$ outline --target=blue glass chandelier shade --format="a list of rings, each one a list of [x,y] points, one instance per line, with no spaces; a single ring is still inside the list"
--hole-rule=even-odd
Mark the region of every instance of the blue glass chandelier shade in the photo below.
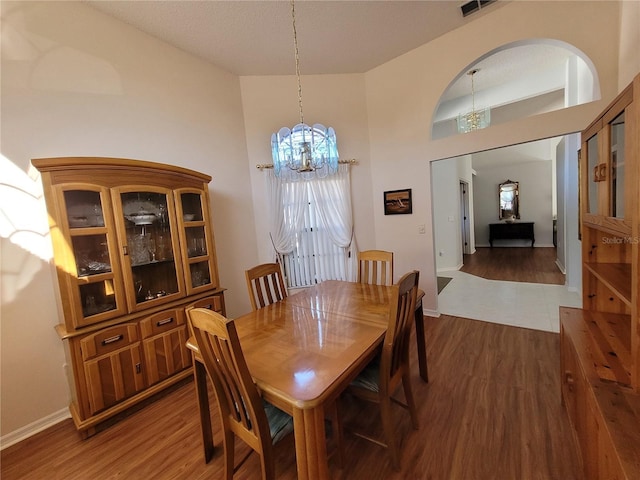
[[[327,128],[319,123],[311,126],[300,122],[291,129],[284,127],[272,135],[271,140],[274,169],[276,176],[283,175],[287,169],[301,173],[316,171],[325,175],[330,175],[337,172],[339,158],[335,130],[331,127]]]

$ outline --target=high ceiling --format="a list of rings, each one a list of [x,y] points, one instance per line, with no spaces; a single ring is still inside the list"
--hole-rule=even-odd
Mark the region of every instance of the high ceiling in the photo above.
[[[100,11],[237,75],[290,75],[295,73],[291,2],[287,0],[82,0]],[[483,16],[492,14],[507,4],[509,0],[499,0],[466,17],[462,16],[460,7],[466,0],[295,0],[295,12],[301,74],[336,74],[363,73]],[[570,53],[556,46],[543,45],[523,45],[501,51],[482,60],[474,66],[481,69],[476,76],[476,92],[492,90],[504,98],[489,98],[487,105],[500,105],[543,93],[539,88],[548,88],[549,81],[537,81],[541,75],[558,77],[558,73]],[[458,113],[461,107],[455,101],[468,103],[470,80],[462,71],[442,97],[443,106]],[[516,94],[507,95],[506,85],[524,77],[529,80],[529,85],[518,85]]]
[[[90,5],[141,30],[238,75],[287,75],[295,73],[291,8],[289,0],[235,1],[208,0],[202,1],[130,1],[84,0]],[[300,55],[300,67],[303,74],[363,73],[484,15],[489,15],[507,2],[502,0],[491,4],[464,18],[459,10],[464,0],[417,0],[413,1],[391,0],[378,1],[374,0],[341,1],[319,0],[297,0],[295,4],[296,24]]]

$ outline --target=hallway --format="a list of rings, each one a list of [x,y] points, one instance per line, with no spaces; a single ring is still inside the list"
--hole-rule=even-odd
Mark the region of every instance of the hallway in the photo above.
[[[582,303],[579,292],[570,292],[562,282],[563,275],[554,264],[555,249],[551,248],[483,248],[473,255],[465,256],[465,266],[459,271],[439,272],[439,276],[453,278],[438,296],[439,313],[501,324],[552,332],[559,332],[559,305],[580,307]],[[549,283],[533,283],[544,281]]]

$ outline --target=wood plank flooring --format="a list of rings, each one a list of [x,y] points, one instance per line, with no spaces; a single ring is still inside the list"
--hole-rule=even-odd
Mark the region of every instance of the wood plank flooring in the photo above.
[[[565,277],[556,264],[556,249],[552,247],[530,248],[523,248],[495,247],[493,248],[477,248],[475,253],[471,255],[464,255],[463,262],[464,264],[460,271],[488,279],[494,280],[565,285]]]
[[[394,411],[398,433],[402,438],[402,472],[394,472],[384,449],[345,432],[346,462],[342,469],[332,463],[331,472],[336,480],[359,479],[507,480],[548,479],[568,480],[583,478],[568,421],[560,402],[559,339],[557,334],[524,329],[448,316],[426,317],[426,325],[430,383],[424,384],[418,376],[416,352],[412,351],[414,394],[418,404],[420,430],[413,431],[407,412],[399,407]],[[210,464],[204,464],[193,382],[187,382],[107,429],[84,441],[80,439],[70,419],[2,451],[0,476],[4,480],[31,479],[100,480],[105,479],[186,479],[193,480],[222,478],[222,451],[218,448]],[[355,426],[376,435],[382,435],[375,408],[370,415],[363,410],[374,407],[345,398],[343,412],[347,430]],[[276,452],[278,479],[296,479],[293,442],[285,442]],[[253,454],[237,473],[235,479],[260,479],[259,459]],[[213,434],[217,444],[221,437],[217,429]],[[214,425],[219,425],[216,412],[213,419]],[[238,445],[238,454],[247,447]]]

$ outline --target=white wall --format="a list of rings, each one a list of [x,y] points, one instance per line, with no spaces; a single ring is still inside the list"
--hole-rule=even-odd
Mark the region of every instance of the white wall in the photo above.
[[[567,252],[567,248],[564,227],[567,221],[566,214],[566,207],[565,203],[568,186],[567,164],[568,156],[566,150],[567,147],[565,137],[558,144],[556,148],[556,160],[555,164],[557,187],[557,211],[556,215],[557,219],[557,250],[556,248],[557,259],[556,263],[562,272],[566,274]]]
[[[463,264],[462,229],[462,209],[460,193],[460,181],[465,181],[468,185],[467,193],[470,202],[468,215],[470,230],[469,247],[471,252],[475,252],[475,234],[473,226],[474,216],[473,198],[474,194],[470,154],[455,158],[436,161],[431,163],[431,186],[432,190],[436,269],[439,272],[458,270]]]
[[[366,79],[371,145],[373,195],[393,185],[399,188],[412,187],[416,198],[413,218],[399,218],[393,224],[382,215],[379,207],[375,209],[376,240],[392,246],[394,251],[406,251],[422,274],[421,281],[426,282],[425,309],[437,311],[437,301],[433,237],[415,235],[415,223],[432,223],[431,180],[428,165],[430,161],[582,130],[617,93],[617,47],[619,40],[619,4],[610,2],[583,2],[578,9],[574,2],[512,2],[495,11],[381,66],[367,73]],[[569,43],[582,51],[596,66],[603,100],[515,121],[472,133],[430,141],[429,132],[437,102],[451,80],[477,59],[503,45],[532,38],[551,38]]]
[[[582,266],[581,243],[578,237],[579,221],[578,181],[579,177],[578,160],[578,151],[580,147],[580,134],[575,134],[564,137],[564,167],[563,171],[564,181],[564,224],[561,228],[564,232],[566,285],[569,290],[582,294]]]
[[[436,272],[459,269],[462,265],[463,261],[461,244],[462,240],[460,217],[460,193],[457,158],[431,162],[433,205],[433,216],[436,259]]]
[[[636,0],[625,0],[621,3],[620,16],[619,53],[618,64],[618,90],[621,91],[627,86],[640,71],[640,8],[640,1]]]
[[[2,2],[2,180],[7,182],[9,170],[26,182],[31,158],[63,156],[110,156],[142,159],[178,165],[212,175],[210,190],[221,281],[228,290],[226,296],[228,312],[232,316],[250,310],[241,265],[257,259],[252,201],[239,82],[238,78],[123,24],[79,2]],[[3,222],[1,232],[2,263],[1,268],[2,295],[1,316],[2,338],[1,432],[4,436],[50,415],[66,414],[69,397],[64,371],[63,342],[55,335],[54,326],[63,321],[58,313],[53,276],[47,261],[28,251],[22,241],[25,235]],[[21,219],[24,215],[21,204],[2,202],[2,216]],[[48,232],[42,203],[40,214],[28,228]],[[37,179],[32,188],[41,189]]]
[[[535,246],[542,247],[553,246],[552,237],[552,161],[545,160],[481,169],[476,168],[477,174],[474,178],[474,201],[476,246],[489,246],[489,223],[500,223],[498,216],[498,185],[508,179],[519,182],[520,212],[520,222],[534,222],[535,238]],[[530,246],[530,242],[523,240],[494,241],[494,246]]]

